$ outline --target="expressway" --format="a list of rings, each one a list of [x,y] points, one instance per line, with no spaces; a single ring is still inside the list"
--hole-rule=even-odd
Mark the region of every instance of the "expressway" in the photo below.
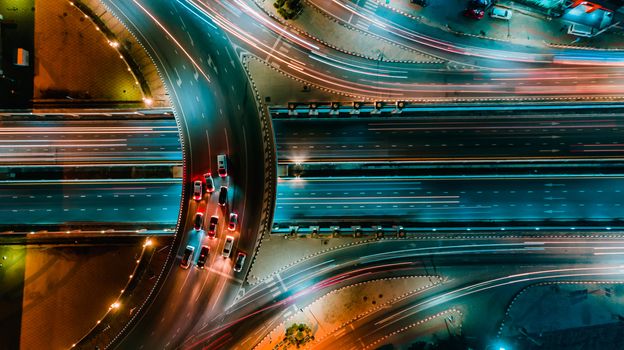
[[[113,223],[118,224],[158,224],[173,225],[177,222],[181,189],[180,179],[124,180],[103,180],[58,180],[6,181],[0,183],[0,227],[7,229],[17,225],[28,225],[36,229],[38,225],[81,225]]]
[[[267,228],[273,199],[264,190],[273,186],[272,172],[267,170],[272,164],[272,151],[262,133],[264,127],[251,85],[239,62],[240,48],[233,48],[229,38],[211,21],[194,15],[183,2],[139,1],[119,1],[107,0],[102,3],[127,26],[149,53],[160,72],[169,93],[181,136],[184,174],[181,202],[176,203],[180,209],[178,225],[168,261],[160,276],[158,287],[152,293],[148,301],[131,299],[132,295],[122,296],[123,303],[140,305],[130,316],[130,324],[123,324],[126,312],[108,316],[119,327],[113,330],[96,327],[94,337],[84,338],[93,343],[76,345],[80,347],[116,347],[124,349],[158,349],[178,347],[184,337],[205,320],[210,319],[234,298],[243,281],[232,273],[232,260],[220,258],[219,252],[225,241],[223,230],[229,212],[238,212],[239,224],[237,230],[231,233],[235,237],[234,255],[238,251],[253,252],[259,235]],[[228,177],[222,180],[215,180],[217,186],[228,185],[230,194],[226,208],[216,207],[216,196],[208,196],[198,204],[193,202],[191,183],[210,170],[216,178],[217,166],[216,158],[221,153],[229,157]],[[203,271],[193,268],[185,271],[179,267],[180,258],[187,244],[193,244],[198,252],[200,243],[212,246],[208,268]],[[214,240],[204,240],[203,231],[195,232],[192,228],[193,219],[197,210],[205,210],[206,215],[217,213],[220,217],[219,232]],[[248,262],[239,276],[244,275],[249,266]]]
[[[182,165],[182,156],[178,131],[174,120],[169,115],[169,119],[116,119],[78,120],[68,120],[72,114],[68,112],[62,115],[63,119],[55,120],[48,114],[44,115],[45,120],[4,120],[0,132],[0,166],[18,165],[22,167],[34,166],[55,167],[82,166],[107,166]]]
[[[278,182],[275,224],[318,224],[325,225],[359,223],[369,224],[382,223],[409,223],[430,227],[476,227],[486,222],[505,227],[536,225],[538,230],[541,225],[573,226],[583,221],[595,222],[599,225],[608,226],[624,220],[623,207],[624,176],[618,175],[528,175],[524,176],[500,175],[467,176],[454,175],[448,176],[398,177],[282,178]]]
[[[299,118],[273,119],[279,163],[401,161],[442,161],[446,162],[474,160],[534,160],[545,159],[552,160],[571,159],[580,160],[621,159],[624,154],[624,138],[621,133],[624,125],[624,116],[607,111],[546,115],[538,112],[514,113],[499,110],[486,117],[466,112],[464,116],[431,116],[421,115],[412,117],[405,112],[399,117],[316,119]]]

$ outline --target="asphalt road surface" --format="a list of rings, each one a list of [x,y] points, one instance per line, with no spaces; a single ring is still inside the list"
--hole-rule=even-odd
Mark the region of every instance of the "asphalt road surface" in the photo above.
[[[553,221],[567,223],[585,220],[612,222],[624,218],[622,214],[624,177],[620,176],[493,176],[451,176],[409,177],[311,178],[279,179],[275,223],[312,223],[335,224],[346,221],[352,221],[365,223],[386,222],[431,224],[435,227],[447,223],[461,223],[498,222],[509,225],[531,222]]]
[[[117,344],[120,349],[160,349],[177,347],[188,333],[218,312],[234,298],[242,282],[241,278],[249,267],[248,262],[240,275],[232,272],[232,259],[219,258],[219,252],[225,241],[225,234],[219,232],[216,239],[208,242],[201,232],[193,231],[192,222],[199,205],[208,213],[219,213],[222,231],[228,214],[233,211],[239,214],[239,228],[233,233],[236,251],[253,252],[261,222],[265,183],[265,162],[259,113],[250,84],[238,60],[239,50],[233,49],[229,38],[209,20],[192,11],[185,2],[140,1],[107,1],[103,3],[131,30],[153,58],[171,95],[171,101],[181,133],[185,171],[184,183],[189,185],[183,189],[181,220],[174,244],[173,259],[162,275],[162,284],[152,303],[142,310],[136,310],[135,325]],[[218,154],[229,155],[228,178],[223,182],[217,181],[217,186],[227,184],[229,196],[227,208],[217,208],[215,195],[197,204],[192,200],[191,182],[209,171],[216,176]],[[201,244],[211,244],[212,250],[206,270],[192,269],[184,270],[179,267],[179,259],[187,244],[193,244],[198,252]],[[109,335],[102,335],[109,341]]]
[[[525,115],[430,117],[410,118],[408,113],[394,119],[376,118],[372,120],[366,118],[336,119],[277,119],[273,121],[275,131],[279,163],[308,162],[418,161],[514,160],[569,159],[583,160],[620,159],[624,156],[623,116],[607,113],[564,114],[542,116],[538,113],[532,112]]]
[[[160,180],[56,180],[0,182],[0,225],[32,225],[118,223],[151,223],[175,225],[178,217],[181,188],[180,179],[163,179]]]
[[[357,19],[359,28],[373,34],[383,34],[392,42],[442,58],[445,64],[419,64],[387,61],[380,57],[365,58],[343,53],[288,28],[273,24],[273,19],[247,2],[214,2],[193,6],[196,15],[208,17],[233,36],[236,44],[261,58],[274,68],[307,83],[347,95],[389,100],[400,99],[435,101],[464,99],[481,101],[494,99],[513,100],[530,100],[544,98],[576,98],[589,99],[607,96],[621,96],[621,86],[617,79],[622,73],[621,63],[624,57],[620,53],[603,51],[593,56],[584,51],[558,48],[527,50],[525,46],[497,41],[487,41],[485,45],[478,38],[462,37],[437,29],[424,35],[412,29],[418,22],[395,14],[371,15],[366,9],[347,4],[351,9],[346,8],[343,1],[313,1],[316,5],[338,20]],[[380,13],[385,11],[381,6],[376,9]],[[197,3],[188,1],[189,7]],[[584,66],[575,64],[590,62]],[[361,0],[358,6],[365,6]]]
[[[35,165],[42,166],[65,166],[96,165],[119,166],[144,165],[182,165],[182,155],[178,131],[173,118],[169,120],[155,120],[151,119],[137,120],[109,120],[73,121],[69,120],[23,121],[3,121],[0,133],[0,166],[16,165],[23,166]]]

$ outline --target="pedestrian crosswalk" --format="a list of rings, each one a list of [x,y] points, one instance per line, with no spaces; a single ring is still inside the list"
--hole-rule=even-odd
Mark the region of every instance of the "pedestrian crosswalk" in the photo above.
[[[372,13],[375,13],[379,5],[377,1],[367,0],[364,4],[364,6],[363,7],[368,10]]]
[[[376,12],[379,5],[378,1],[371,0],[362,1],[358,2],[358,4],[362,10],[363,17],[357,16],[352,16],[351,24],[361,30],[366,31],[369,29],[370,23],[369,21],[365,20],[365,18],[370,18],[374,17]]]

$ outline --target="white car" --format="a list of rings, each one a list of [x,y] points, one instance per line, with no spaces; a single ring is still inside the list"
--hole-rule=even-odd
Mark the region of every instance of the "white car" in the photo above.
[[[233,246],[234,241],[234,237],[228,235],[227,237],[226,235],[226,239],[223,250],[222,255],[225,258],[229,258],[231,254]]]
[[[180,266],[184,269],[188,269],[192,264],[194,253],[195,248],[194,247],[190,245],[186,247],[184,252],[183,255]]]
[[[202,199],[203,195],[202,190],[202,181],[200,180],[196,180],[198,181],[194,181],[193,188],[193,196],[194,200],[198,201]]]
[[[498,7],[492,7],[490,14],[490,17],[505,20],[510,20],[512,17],[512,11],[509,9],[502,8]]]
[[[227,160],[227,156],[224,154],[219,154],[217,157],[218,171],[218,175],[221,177],[225,177],[228,175],[227,168],[228,163]]]

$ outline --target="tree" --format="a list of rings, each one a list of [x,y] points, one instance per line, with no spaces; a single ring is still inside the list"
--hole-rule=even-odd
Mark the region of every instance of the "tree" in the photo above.
[[[285,19],[288,20],[297,18],[303,10],[303,4],[302,0],[276,0],[274,3],[274,7],[276,8],[278,13]]]
[[[303,345],[309,342],[314,340],[314,336],[312,335],[312,331],[308,325],[302,323],[300,324],[295,323],[286,329],[285,336],[283,343],[290,345],[294,345],[298,348]]]

